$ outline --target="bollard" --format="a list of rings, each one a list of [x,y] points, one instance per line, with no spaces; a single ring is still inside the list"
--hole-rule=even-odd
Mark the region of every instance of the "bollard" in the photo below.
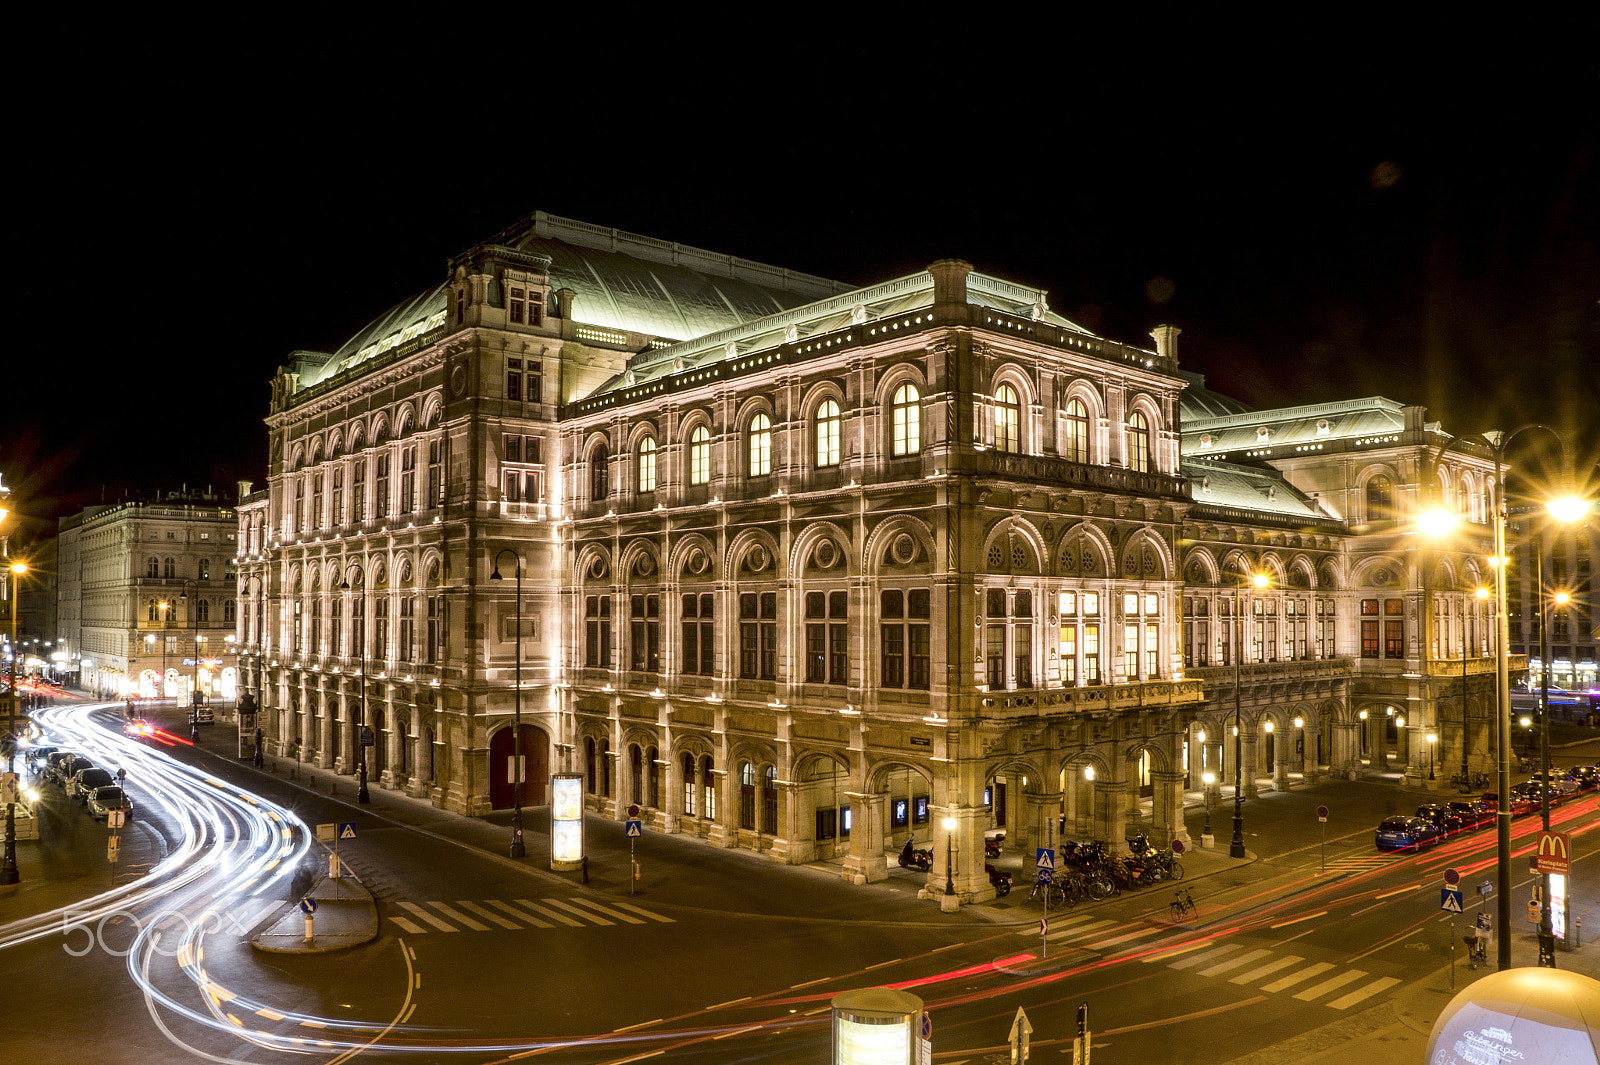
[[[305,943],[312,943],[314,939],[314,917],[308,913],[305,918]]]

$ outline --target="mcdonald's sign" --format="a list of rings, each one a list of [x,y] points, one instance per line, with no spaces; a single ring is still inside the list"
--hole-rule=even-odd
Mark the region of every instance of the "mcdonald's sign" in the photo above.
[[[1535,870],[1540,873],[1567,875],[1569,871],[1569,852],[1570,838],[1568,833],[1545,830],[1540,830],[1535,858]]]

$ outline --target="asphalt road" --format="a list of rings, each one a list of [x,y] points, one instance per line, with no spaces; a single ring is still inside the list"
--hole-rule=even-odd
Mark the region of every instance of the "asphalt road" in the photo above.
[[[24,870],[33,893],[0,900],[0,936],[8,972],[26,972],[39,994],[5,1022],[5,1059],[44,1062],[262,1061],[301,1049],[333,1061],[626,1062],[826,1062],[830,998],[845,989],[899,986],[923,998],[934,1024],[933,1060],[946,1064],[1010,1060],[1006,1038],[1020,1006],[1033,1025],[1033,1060],[1069,1060],[1078,1007],[1087,1004],[1096,1061],[1226,1063],[1329,1026],[1358,1029],[1370,1007],[1440,975],[1459,930],[1440,916],[1438,887],[1448,866],[1471,885],[1493,876],[1493,829],[1462,836],[1418,855],[1381,855],[1371,847],[1372,826],[1386,813],[1411,811],[1424,797],[1377,782],[1332,783],[1246,803],[1246,842],[1256,860],[1240,865],[1210,854],[1191,860],[1185,883],[1199,910],[1174,923],[1164,886],[1052,915],[1047,963],[1040,961],[1039,910],[1022,888],[1000,903],[947,915],[913,895],[921,877],[896,869],[889,884],[852,888],[823,867],[796,869],[675,837],[648,836],[637,845],[643,875],[630,895],[621,826],[591,819],[592,882],[547,870],[537,827],[529,832],[530,859],[516,863],[497,854],[503,828],[398,803],[379,792],[372,807],[355,808],[348,777],[332,798],[322,777],[292,781],[216,756],[228,739],[219,725],[200,752],[180,745],[159,753],[201,770],[186,777],[149,767],[129,776],[144,842],[126,844],[147,875],[120,877],[122,895],[106,895],[105,830],[60,798],[47,802],[41,843]],[[358,835],[339,854],[379,901],[380,939],[337,955],[281,956],[251,950],[247,935],[292,903],[309,869],[327,862],[298,826],[354,821]],[[254,828],[259,810],[280,810],[292,859],[264,871],[277,844]],[[1597,823],[1598,796],[1560,807],[1556,821],[1581,828]],[[76,900],[24,940],[19,913]],[[203,813],[158,792],[190,788],[213,808]],[[1232,803],[1213,809],[1213,826],[1225,848]],[[1533,962],[1525,928],[1517,929],[1517,963]],[[1594,856],[1593,834],[1575,836],[1581,858]],[[1538,819],[1516,821],[1519,850]],[[1530,877],[1516,876],[1519,913]],[[1190,830],[1198,836],[1204,811],[1190,811]],[[1023,878],[1021,855],[1002,859]]]

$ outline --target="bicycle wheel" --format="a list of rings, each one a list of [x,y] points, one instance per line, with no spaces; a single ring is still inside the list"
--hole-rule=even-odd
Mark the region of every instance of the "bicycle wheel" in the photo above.
[[[1174,859],[1170,864],[1168,871],[1168,876],[1175,881],[1183,879],[1183,870],[1181,864],[1178,860]]]
[[[1090,875],[1086,881],[1086,892],[1090,899],[1097,901],[1101,900],[1112,894],[1114,887],[1109,878],[1099,875]]]

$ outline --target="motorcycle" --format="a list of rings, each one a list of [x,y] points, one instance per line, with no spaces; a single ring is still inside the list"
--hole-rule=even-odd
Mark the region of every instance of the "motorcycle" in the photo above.
[[[1000,857],[1005,836],[1004,832],[992,837],[986,837],[985,842],[985,857],[991,859],[995,859]]]
[[[908,838],[898,858],[899,865],[903,868],[911,868],[921,872],[928,872],[932,866],[932,851],[915,848],[913,840]]]
[[[990,883],[996,890],[997,897],[1003,897],[1009,894],[1012,886],[1012,878],[1010,873],[998,870],[994,865],[986,863],[985,867]]]

